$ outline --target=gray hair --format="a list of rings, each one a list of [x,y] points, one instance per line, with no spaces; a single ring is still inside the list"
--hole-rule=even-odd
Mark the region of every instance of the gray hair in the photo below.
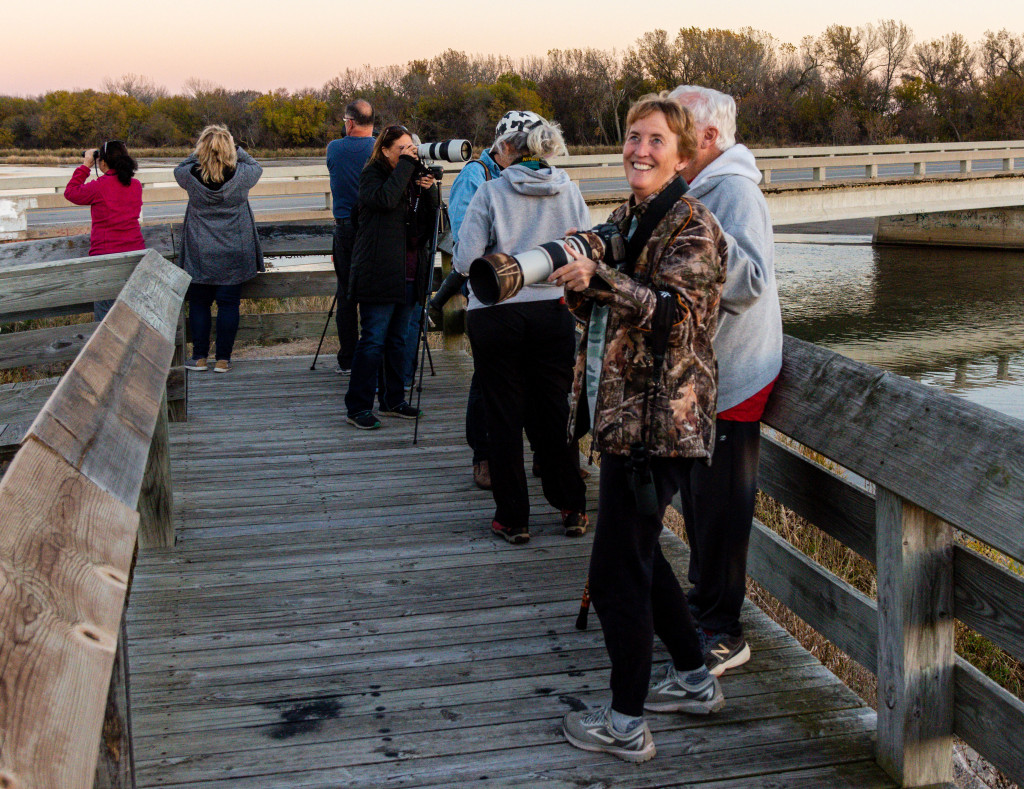
[[[562,132],[558,124],[554,122],[542,119],[540,123],[527,130],[513,130],[496,139],[490,149],[494,152],[500,152],[502,145],[521,156],[534,156],[540,158],[548,158],[567,154],[567,150]]]
[[[670,97],[690,110],[696,124],[700,128],[713,127],[719,131],[716,146],[721,151],[725,151],[735,145],[736,123],[736,104],[734,99],[729,95],[716,90],[699,86],[681,85],[670,92]]]

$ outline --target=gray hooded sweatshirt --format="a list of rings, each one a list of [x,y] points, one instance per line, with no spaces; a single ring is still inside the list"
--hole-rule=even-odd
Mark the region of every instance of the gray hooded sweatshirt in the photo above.
[[[718,331],[714,343],[719,369],[718,412],[732,408],[760,391],[778,376],[782,361],[782,322],[774,268],[774,244],[772,226],[766,202],[759,187],[761,176],[752,153],[743,145],[737,144],[723,152],[693,179],[687,195],[701,201],[714,215],[725,232],[728,245],[727,277],[722,294]]]
[[[563,236],[572,228],[585,229],[590,227],[589,210],[578,188],[564,171],[551,167],[534,170],[522,165],[514,165],[502,171],[501,176],[481,184],[470,202],[461,225],[453,262],[456,269],[467,275],[473,260],[483,255],[498,252],[514,255]],[[542,283],[525,287],[516,295],[501,304],[520,303],[561,298],[565,294],[562,287]],[[485,307],[470,290],[468,310]]]

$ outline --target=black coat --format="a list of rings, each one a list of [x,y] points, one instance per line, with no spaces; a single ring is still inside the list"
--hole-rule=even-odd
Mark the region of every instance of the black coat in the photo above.
[[[361,172],[359,184],[356,227],[349,283],[349,298],[357,302],[405,304],[406,299],[406,263],[407,233],[413,229],[407,227],[408,190],[417,188],[412,182],[416,162],[412,157],[402,156],[393,171],[386,163],[370,160]],[[416,280],[416,299],[423,301],[429,268],[427,247],[431,241],[436,208],[439,204],[439,189],[436,185],[421,196],[415,222],[415,232],[421,240]]]

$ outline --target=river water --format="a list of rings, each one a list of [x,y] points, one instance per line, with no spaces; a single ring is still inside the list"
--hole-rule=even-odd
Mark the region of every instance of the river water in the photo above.
[[[776,242],[776,264],[785,333],[835,351],[1024,420],[1024,253],[1018,252],[921,247],[870,246],[870,237],[834,237],[850,244]]]

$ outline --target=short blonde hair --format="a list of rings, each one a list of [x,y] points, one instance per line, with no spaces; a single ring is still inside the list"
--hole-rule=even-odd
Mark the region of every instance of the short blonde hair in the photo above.
[[[657,112],[662,113],[670,130],[677,136],[677,149],[680,157],[688,161],[694,158],[698,149],[698,142],[695,122],[689,109],[682,106],[669,96],[667,90],[660,93],[652,93],[641,97],[630,108],[626,117],[626,126],[627,130],[635,123]]]
[[[232,136],[225,125],[214,124],[206,127],[201,133],[198,139],[195,152],[204,181],[211,183],[223,183],[228,172],[234,170],[237,165],[237,155],[235,143]]]

